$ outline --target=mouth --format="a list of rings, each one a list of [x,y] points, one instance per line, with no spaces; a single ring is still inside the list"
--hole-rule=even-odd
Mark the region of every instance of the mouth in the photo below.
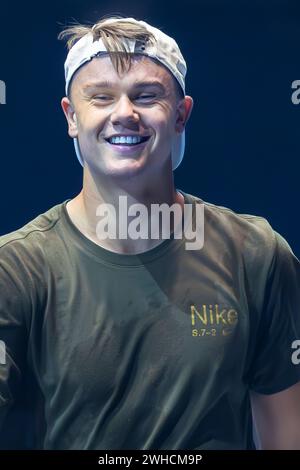
[[[134,147],[144,143],[150,139],[150,136],[130,135],[116,135],[106,138],[105,137],[106,143],[107,142],[112,145],[120,147]]]
[[[131,135],[115,135],[104,139],[110,148],[116,155],[126,157],[131,157],[129,158],[135,157],[140,154],[142,150],[146,147],[147,143],[151,136]]]

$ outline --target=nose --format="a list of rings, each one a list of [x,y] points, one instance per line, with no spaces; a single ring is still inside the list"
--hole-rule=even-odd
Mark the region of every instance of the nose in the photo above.
[[[135,109],[133,104],[128,96],[122,95],[115,105],[112,113],[111,118],[112,124],[117,125],[122,125],[125,127],[139,122],[139,116]]]

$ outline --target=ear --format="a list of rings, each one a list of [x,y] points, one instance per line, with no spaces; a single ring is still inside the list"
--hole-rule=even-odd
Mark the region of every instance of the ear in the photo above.
[[[77,119],[74,108],[70,100],[66,97],[63,97],[61,101],[61,105],[66,118],[68,123],[68,132],[69,136],[73,138],[78,136]]]
[[[193,98],[190,96],[186,95],[179,103],[177,109],[177,113],[176,126],[175,128],[178,133],[184,132],[183,131],[190,116],[193,108]]]

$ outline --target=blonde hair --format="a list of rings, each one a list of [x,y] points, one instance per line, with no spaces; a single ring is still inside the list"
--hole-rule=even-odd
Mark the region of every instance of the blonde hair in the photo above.
[[[120,16],[111,16],[107,18],[103,18],[94,25],[84,25],[77,23],[73,25],[69,26],[59,33],[58,38],[59,40],[67,38],[67,45],[68,51],[80,39],[90,32],[93,36],[93,40],[95,41],[101,38],[107,50],[113,65],[118,74],[126,72],[130,69],[132,54],[127,51],[122,39],[124,38],[138,40],[140,41],[154,43],[155,39],[154,35],[143,26],[129,21],[114,21],[111,25],[109,20],[113,19],[117,20],[123,18]]]
[[[132,39],[153,44],[156,42],[155,36],[142,25],[128,21],[124,21],[122,16],[116,15],[117,16],[102,17],[96,24],[84,25],[76,22],[69,26],[59,33],[58,38],[60,40],[67,38],[67,47],[69,51],[74,44],[84,36],[90,32],[93,36],[93,40],[95,41],[101,38],[106,48],[114,68],[119,75],[129,71],[132,64],[134,54],[128,52],[122,39]],[[175,77],[171,74],[175,88],[175,93],[179,101],[185,96],[182,89]],[[117,20],[112,23],[108,21],[112,19]]]

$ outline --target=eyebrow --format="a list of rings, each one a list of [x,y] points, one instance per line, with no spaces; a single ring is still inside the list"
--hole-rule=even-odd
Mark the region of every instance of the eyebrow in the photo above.
[[[165,91],[165,88],[161,82],[156,80],[149,80],[147,81],[135,82],[133,85],[134,88],[143,88],[153,86],[155,86],[161,89],[161,91]],[[98,88],[112,88],[115,86],[113,82],[105,81],[100,82],[88,83],[82,87],[84,91],[91,89]]]

